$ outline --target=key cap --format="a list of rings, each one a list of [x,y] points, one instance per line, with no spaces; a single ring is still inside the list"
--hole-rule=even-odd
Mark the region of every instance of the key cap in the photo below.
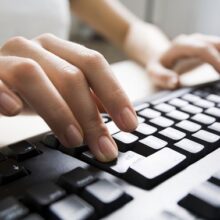
[[[187,131],[191,132],[195,132],[199,130],[200,128],[201,130],[201,125],[198,124],[190,121],[189,120],[186,120],[182,121],[176,124],[176,126]]]
[[[149,147],[157,150],[162,148],[166,146],[168,143],[165,141],[161,139],[151,135],[152,136],[149,136],[139,141],[141,143]]]
[[[148,108],[146,109],[145,109],[139,112],[139,115],[143,116],[147,118],[155,118],[160,116],[161,114],[161,113],[155,110]]]
[[[28,171],[22,166],[18,165],[18,164],[11,160],[7,160],[0,163],[0,185],[8,183],[17,179],[25,176],[28,175]]]
[[[26,191],[26,199],[28,202],[28,204],[30,204],[35,207],[38,211],[43,211],[46,207],[60,199],[66,195],[65,191],[58,186],[53,183],[49,182],[45,182],[31,187]]]
[[[208,95],[206,99],[213,102],[218,103],[220,103],[220,96],[213,94],[209,94],[211,95]]]
[[[204,146],[198,143],[193,141],[186,138],[185,138],[180,141],[174,144],[175,146],[180,148],[191,153],[197,153],[203,150],[204,148]]]
[[[220,219],[220,187],[217,186],[207,181],[205,182],[194,189],[185,197],[179,202],[180,205],[186,209],[205,219]]]
[[[58,183],[60,185],[68,191],[73,192],[77,192],[82,189],[89,184],[90,184],[96,180],[96,178],[88,171],[80,167],[77,167],[71,171],[65,174],[64,174],[59,178]]]
[[[169,104],[173,105],[177,107],[181,107],[185,106],[189,104],[188,102],[178,98],[175,98],[171,100],[170,99]]]
[[[183,138],[183,136],[184,138],[186,134],[178,130],[171,127],[167,128],[159,132],[160,134],[173,140],[179,140]]]
[[[145,122],[145,119],[143,117],[137,116],[138,124]]]
[[[118,144],[119,151],[125,152],[125,151],[129,150],[132,146],[139,138],[135,135],[130,133],[124,132],[120,132],[118,133],[114,135],[113,134],[114,141],[115,139],[117,146]]]
[[[15,220],[19,219],[28,214],[29,210],[23,205],[14,198],[12,197],[8,197],[0,201],[0,219],[3,220]]]
[[[53,149],[57,149],[59,147],[60,143],[56,136],[52,133],[48,133],[50,134],[46,134],[44,137],[42,141],[42,143],[48,147]]]
[[[138,132],[145,135],[149,135],[155,133],[157,130],[158,129],[154,127],[145,123],[140,123],[142,124],[139,124],[136,130]]]
[[[207,142],[210,143],[214,143],[218,141],[220,137],[219,136],[212,133],[204,130],[201,130],[192,135],[193,136],[197,138]]]
[[[166,114],[167,116],[172,118],[176,120],[184,120],[189,118],[189,115],[180,111],[176,110],[173,111]]]
[[[215,118],[201,113],[197,114],[190,118],[193,120],[201,123],[204,124],[208,125],[213,123],[215,122]]]
[[[182,98],[190,102],[195,102],[201,99],[199,98],[201,97],[188,93],[190,94],[184,94],[186,95],[182,96]]]
[[[116,133],[120,131],[120,130],[113,121],[106,123],[106,125],[108,129],[108,130],[111,135]]]
[[[208,126],[208,128],[218,132],[220,132],[220,123],[218,122],[213,123],[212,125]]]
[[[187,105],[180,109],[183,111],[187,112],[191,114],[195,114],[200,113],[204,110],[203,109],[193,105],[188,104],[190,105]]]
[[[205,113],[209,114],[210,115],[220,118],[220,109],[215,107],[211,108],[210,108],[205,111]]]
[[[209,108],[214,107],[214,103],[203,99],[199,100],[193,103],[196,105],[203,108]]]
[[[176,109],[174,106],[164,103],[161,103],[153,107],[155,108],[155,109],[160,111],[166,113],[170,112]]]
[[[169,148],[166,147],[158,151],[150,156],[143,159],[139,160],[131,165],[127,173],[127,176],[132,179],[135,179],[142,187],[147,188],[152,187],[151,183],[152,184],[155,184],[154,179],[164,174],[178,165],[186,159],[186,156],[175,151]],[[162,176],[160,180],[161,182],[162,178]]]
[[[134,106],[135,111],[139,111],[148,107],[149,107],[149,104],[147,103],[142,103],[144,104],[140,104],[136,106]]]
[[[120,187],[120,186],[112,182],[110,182],[104,179],[102,179],[92,184],[87,186],[84,190],[82,194],[83,198],[94,206],[99,216],[102,217],[118,209],[124,205],[131,200],[131,197],[124,193],[124,192]]]
[[[174,124],[174,121],[171,120],[166,118],[166,117],[161,116],[150,120],[150,122],[158,126],[163,127],[168,127]]]
[[[138,140],[138,137],[133,134],[126,132],[122,132],[122,131],[118,133],[114,135],[113,134],[113,138],[123,143],[124,144],[129,144],[133,143]]]
[[[31,214],[27,216],[24,218],[21,219],[24,220],[44,220],[40,215],[33,213],[35,214]]]
[[[111,169],[118,173],[126,173],[128,169],[131,165],[132,164],[138,160],[145,157],[143,157],[143,156],[132,151],[128,151],[124,153],[120,152],[119,153],[116,163],[116,164],[110,167]]]
[[[14,158],[18,161],[22,161],[38,155],[41,154],[41,151],[37,149],[35,145],[26,141],[21,141],[21,142],[8,146],[8,149],[10,149],[9,155],[6,156]],[[5,149],[7,149],[6,147]]]
[[[94,219],[94,208],[89,204],[85,201],[76,195],[71,195],[55,203],[50,206],[50,212],[52,216],[51,220],[52,219],[61,220],[79,220]]]

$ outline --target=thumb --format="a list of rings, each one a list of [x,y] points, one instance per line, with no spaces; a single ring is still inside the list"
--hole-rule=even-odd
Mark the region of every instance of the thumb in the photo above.
[[[147,71],[155,85],[161,88],[166,89],[175,89],[175,88],[179,87],[179,75],[174,71],[163,66],[161,63],[157,62],[152,64],[151,64],[147,67]]]

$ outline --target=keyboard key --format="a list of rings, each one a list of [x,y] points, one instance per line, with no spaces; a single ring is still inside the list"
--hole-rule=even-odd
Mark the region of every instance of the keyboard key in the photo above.
[[[41,151],[38,150],[35,145],[26,141],[21,141],[21,142],[8,146],[8,148],[10,151],[8,157],[10,157],[10,156],[14,158],[18,161],[22,161],[38,155],[41,154]],[[5,149],[7,149],[6,147]]]
[[[92,206],[76,195],[70,195],[62,200],[55,203],[50,206],[50,212],[52,216],[51,220],[52,219],[61,220],[76,220],[93,219],[94,213],[94,209]]]
[[[52,133],[48,133],[50,134],[46,134],[43,139],[42,142],[42,143],[48,147],[52,148],[53,149],[57,149],[59,147],[60,143],[56,136]]]
[[[155,109],[160,111],[163,112],[167,113],[171,111],[175,110],[175,107],[171,105],[165,103],[161,103],[153,107],[155,108]]]
[[[148,108],[146,109],[145,109],[139,112],[139,115],[143,116],[147,118],[155,118],[160,116],[161,114],[161,113],[155,110]]]
[[[218,122],[213,123],[212,125],[208,126],[208,128],[218,132],[220,132],[220,123]]]
[[[179,140],[183,138],[183,136],[184,138],[186,134],[182,132],[171,127],[167,128],[159,132],[160,134],[173,140]]]
[[[31,214],[21,219],[24,220],[44,220],[40,215],[33,213],[35,214]]]
[[[204,146],[200,144],[186,138],[185,138],[180,141],[174,144],[175,146],[187,151],[191,153],[197,153],[204,149]]]
[[[186,209],[205,219],[220,219],[220,187],[217,186],[207,181],[197,187],[193,190],[185,197],[179,202],[180,205]]]
[[[82,194],[83,198],[94,206],[99,216],[102,217],[114,211],[124,205],[131,200],[131,197],[124,193],[124,192],[120,187],[120,186],[108,181],[104,179],[102,179],[87,186],[84,190]]]
[[[7,160],[0,163],[0,185],[8,183],[17,179],[25,176],[28,175],[28,171],[22,166],[18,165],[18,164],[11,160]]]
[[[192,135],[193,136],[197,138],[207,142],[210,143],[214,143],[218,141],[220,137],[219,136],[212,133],[204,130],[201,130]]]
[[[192,105],[188,104],[190,105],[185,106],[182,108],[180,109],[183,111],[187,112],[191,114],[195,114],[200,113],[204,110],[202,108]]]
[[[133,134],[126,132],[122,132],[122,131],[118,133],[112,136],[114,137],[112,138],[116,139],[124,144],[129,144],[133,143],[138,140],[138,137]]]
[[[178,98],[175,98],[171,100],[170,99],[169,104],[173,105],[177,107],[181,107],[185,106],[189,104],[188,102]]]
[[[167,116],[172,118],[176,120],[184,120],[189,118],[189,115],[180,111],[176,110],[173,111],[166,114]]]
[[[23,205],[14,198],[12,197],[8,197],[0,201],[0,219],[3,220],[16,220],[21,218],[28,214],[29,210]]]
[[[175,125],[176,126],[187,131],[191,132],[195,132],[201,129],[201,125],[198,124],[190,121],[189,120],[185,120],[180,122]]]
[[[150,120],[150,122],[158,126],[163,127],[168,127],[174,124],[174,121],[171,120],[166,118],[166,117],[161,116]]]
[[[148,107],[149,107],[149,104],[147,103],[142,103],[144,104],[140,104],[136,106],[134,106],[135,111],[139,111]]]
[[[213,94],[209,94],[211,95],[208,95],[206,99],[213,102],[218,103],[220,103],[220,96]]]
[[[140,123],[142,124],[139,124],[136,130],[138,132],[145,135],[149,135],[155,133],[157,130],[158,129],[154,127],[145,123]]]
[[[191,119],[200,123],[208,125],[213,123],[215,122],[215,118],[201,113],[200,113],[198,114],[197,114],[192,117],[191,118]]]
[[[200,100],[195,102],[194,103],[194,104],[200,107],[205,108],[209,108],[214,107],[214,103],[203,99]]]
[[[96,178],[88,171],[80,167],[78,167],[73,170],[65,174],[64,174],[59,178],[58,183],[60,185],[67,190],[71,192],[77,192],[82,189],[89,184],[90,184],[96,180]]]
[[[191,102],[195,102],[201,99],[199,98],[201,97],[191,94],[186,94],[183,96],[181,97],[186,100]]]
[[[111,135],[116,133],[120,131],[120,130],[117,126],[113,121],[106,123],[106,127],[107,125],[108,130]]]
[[[109,119],[108,117],[102,116],[102,119],[104,123],[106,123],[110,120]]]
[[[118,173],[126,173],[128,169],[131,165],[132,164],[138,160],[145,157],[143,157],[143,156],[132,151],[128,151],[124,153],[120,152],[119,153],[117,160],[115,165],[111,166],[110,168]]]
[[[162,148],[166,146],[168,143],[165,141],[161,139],[154,136],[149,136],[139,141],[141,143],[149,147],[157,150]]]
[[[146,179],[153,179],[163,174],[176,166],[186,159],[186,156],[175,151],[169,148],[164,148],[150,156],[140,160],[132,164],[128,171],[130,171],[131,172],[127,174],[131,176],[131,178],[136,178],[137,182],[143,181],[143,184],[146,183]]]
[[[138,124],[145,122],[145,119],[143,117],[137,116]]]
[[[44,208],[55,202],[65,196],[65,191],[58,186],[53,183],[47,182],[48,183],[43,183],[33,186],[26,191],[26,199],[28,202],[28,204],[30,204],[35,207],[38,211],[43,211]]]
[[[205,111],[205,113],[209,114],[210,115],[220,118],[220,109],[215,107],[211,108],[210,108]]]

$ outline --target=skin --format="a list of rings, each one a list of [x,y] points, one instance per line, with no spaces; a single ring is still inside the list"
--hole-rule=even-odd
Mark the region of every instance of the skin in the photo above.
[[[20,37],[10,38],[0,49],[0,112],[5,115],[10,116],[20,113],[25,103],[32,107],[47,123],[64,146],[71,147],[81,145],[84,141],[98,160],[106,162],[115,159],[118,153],[117,147],[100,116],[98,106],[103,106],[105,111],[109,113],[114,121],[121,130],[129,132],[135,129],[137,125],[136,115],[128,98],[115,78],[108,63],[101,54],[75,43],[62,40],[50,34],[44,34],[31,40]],[[156,85],[165,88],[175,88],[180,85],[178,71],[174,71],[173,67],[183,58],[198,59],[211,64],[220,72],[220,60],[219,56],[220,44],[220,38],[200,35],[182,36],[171,42],[166,37],[157,27],[140,21],[128,11],[116,0],[72,0],[71,7],[75,14],[120,48],[128,55],[146,68]]]

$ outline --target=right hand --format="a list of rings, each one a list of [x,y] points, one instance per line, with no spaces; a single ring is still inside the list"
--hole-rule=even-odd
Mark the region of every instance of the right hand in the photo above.
[[[81,45],[74,43],[62,40],[50,34],[44,34],[30,41],[21,37],[15,37],[8,40],[0,49],[0,113],[9,116],[17,115],[23,109],[23,100],[31,106],[47,123],[64,146],[69,147],[78,146],[85,142],[99,161],[109,161],[116,158],[118,151],[115,143],[102,120],[94,98],[94,96],[100,101],[106,110],[120,129],[124,131],[131,131],[135,129],[137,125],[137,120],[136,115],[128,98],[116,80],[111,70],[109,65],[102,55]]]

